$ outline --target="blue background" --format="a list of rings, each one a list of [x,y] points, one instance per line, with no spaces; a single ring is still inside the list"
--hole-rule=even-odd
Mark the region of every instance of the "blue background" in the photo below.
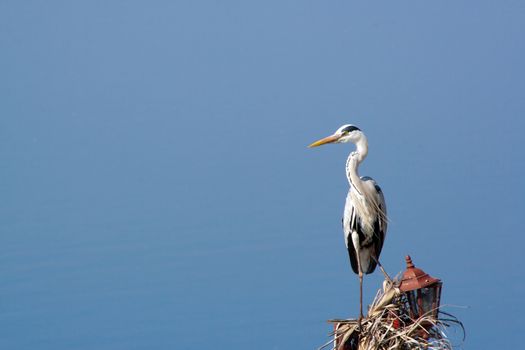
[[[348,123],[356,124],[369,136],[370,152],[360,172],[375,178],[385,191],[391,222],[381,261],[393,276],[404,269],[404,254],[411,254],[417,266],[444,280],[443,304],[467,307],[445,309],[462,319],[468,331],[464,349],[520,348],[525,274],[522,268],[525,160],[523,142],[525,102],[525,4],[521,1],[298,1],[5,1],[0,2],[0,232],[0,348],[5,349],[313,349],[325,342],[330,328],[326,319],[358,315],[358,279],[350,270],[340,224],[347,187],[343,168],[350,144],[307,149],[306,145]],[[365,301],[369,304],[382,279],[379,272],[365,278]]]

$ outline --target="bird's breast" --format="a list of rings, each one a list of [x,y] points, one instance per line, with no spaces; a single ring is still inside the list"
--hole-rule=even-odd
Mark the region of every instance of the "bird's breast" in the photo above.
[[[352,212],[352,207],[355,217],[356,215],[356,220],[355,224],[360,225],[362,230],[364,234],[373,235],[375,221],[377,220],[377,216],[372,209],[373,207],[366,200],[363,196],[361,196],[351,189],[348,194],[345,208],[347,208]]]

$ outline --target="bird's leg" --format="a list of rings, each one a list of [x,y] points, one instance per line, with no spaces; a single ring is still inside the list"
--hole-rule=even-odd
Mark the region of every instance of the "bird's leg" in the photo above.
[[[356,250],[357,255],[356,253],[358,268],[358,272],[360,288],[360,299],[359,323],[359,327],[360,325],[361,320],[363,317],[363,274],[361,266],[360,257],[360,252],[358,248]]]
[[[361,270],[359,269],[359,273],[360,291],[360,309],[359,320],[360,322],[362,318],[363,320],[363,274]],[[358,267],[360,268],[360,266]],[[359,262],[359,259],[358,260]]]
[[[360,309],[358,321],[359,328],[361,328],[361,321],[363,317],[363,311],[362,313],[363,308],[362,303],[363,305],[363,292],[362,288],[363,282],[363,275],[360,258],[360,245],[358,233],[354,231],[353,233],[352,231],[352,239],[356,254],[357,266],[358,273],[360,285]]]
[[[393,281],[392,280],[385,270],[382,265],[377,258],[372,255],[372,257],[375,261],[381,270],[384,275],[386,280],[392,285],[393,285]]]

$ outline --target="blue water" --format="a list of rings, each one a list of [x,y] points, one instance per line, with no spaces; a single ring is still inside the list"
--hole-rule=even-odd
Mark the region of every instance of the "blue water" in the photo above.
[[[348,123],[357,124],[368,136],[371,150],[360,172],[375,178],[384,190],[391,222],[381,261],[393,276],[404,269],[404,255],[411,254],[416,265],[444,281],[443,304],[467,306],[446,308],[464,322],[468,332],[464,348],[502,347],[500,333],[508,334],[505,348],[519,348],[519,315],[512,315],[525,290],[521,265],[524,160],[523,151],[524,80],[523,5],[519,2],[466,2],[357,4],[350,2],[202,2],[50,3],[5,1],[0,4],[0,99],[0,349],[264,349],[315,348],[325,342],[330,329],[327,319],[358,315],[358,278],[351,272],[339,222],[348,186],[343,171],[349,144],[307,150],[306,145]],[[379,272],[365,278],[365,302],[370,303],[382,279]]]

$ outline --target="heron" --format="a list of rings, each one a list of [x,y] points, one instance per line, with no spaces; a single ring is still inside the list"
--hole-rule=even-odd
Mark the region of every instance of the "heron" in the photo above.
[[[336,143],[353,143],[356,149],[349,154],[346,163],[346,174],[350,187],[346,199],[342,222],[346,247],[348,251],[352,270],[359,276],[360,290],[360,309],[359,320],[363,319],[363,274],[369,274],[373,273],[377,265],[381,266],[378,259],[386,236],[387,226],[386,206],[383,193],[380,187],[370,176],[359,176],[358,168],[368,154],[368,141],[364,133],[357,127],[351,124],[345,124],[336,130],[334,134],[312,143],[307,147],[316,147],[327,144]]]

